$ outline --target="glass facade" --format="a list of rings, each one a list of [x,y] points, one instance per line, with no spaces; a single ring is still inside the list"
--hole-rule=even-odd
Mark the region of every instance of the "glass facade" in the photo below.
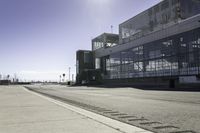
[[[200,74],[200,32],[200,28],[194,30],[183,33],[166,38],[145,44],[127,50],[121,51],[117,53],[112,54],[108,57],[106,57],[104,62],[106,67],[106,74],[105,78],[112,79],[134,78],[137,77],[145,77],[174,76],[195,75]]]
[[[198,14],[200,14],[200,1],[198,0],[164,0],[159,3],[151,8],[145,11],[126,21],[119,26],[119,36],[120,44],[124,44],[131,41],[142,37],[148,34],[162,29],[171,25],[173,25],[180,21],[184,20]]]
[[[196,15],[200,13],[200,7],[199,9],[200,5],[200,0],[180,0],[181,11],[181,15],[183,19],[186,18],[188,18],[192,16]]]
[[[181,20],[180,12],[178,12],[178,8],[180,11],[180,1],[178,0],[164,0],[151,8],[141,13],[129,20],[123,23],[119,26],[119,30],[120,42],[121,43],[123,44],[136,39],[139,38],[143,37],[143,36],[155,31],[157,31],[167,26],[175,24],[179,20]]]
[[[108,48],[113,47],[117,45],[118,45],[119,40],[119,36],[116,34],[105,33],[97,37],[92,40],[92,49],[93,51],[103,48]]]

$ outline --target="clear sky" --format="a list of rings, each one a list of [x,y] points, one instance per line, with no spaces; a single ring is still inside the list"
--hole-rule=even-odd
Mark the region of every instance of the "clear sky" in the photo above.
[[[19,78],[29,80],[58,80],[60,75],[65,72],[68,76],[68,67],[71,67],[71,73],[75,73],[75,54],[78,49],[91,49],[91,39],[104,32],[111,32],[111,25],[114,25],[114,32],[118,34],[118,25],[162,0],[0,0],[0,74],[6,75],[7,74],[14,75],[15,72]]]

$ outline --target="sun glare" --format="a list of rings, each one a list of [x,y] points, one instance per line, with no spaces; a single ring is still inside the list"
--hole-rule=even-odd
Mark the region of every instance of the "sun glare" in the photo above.
[[[111,1],[109,0],[88,0],[88,2],[95,4],[107,4]]]

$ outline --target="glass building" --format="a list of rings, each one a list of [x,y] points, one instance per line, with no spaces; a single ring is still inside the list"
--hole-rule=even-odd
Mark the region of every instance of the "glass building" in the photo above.
[[[108,41],[106,41],[105,36],[110,34],[104,34],[92,40],[92,51],[94,54],[94,59],[95,69],[101,70],[101,76],[105,82],[111,82],[116,81],[117,83],[125,81],[133,83],[134,80],[141,79],[145,82],[150,82],[154,79],[159,79],[158,82],[162,82],[162,78],[167,84],[184,83],[200,83],[200,11],[200,0],[163,0],[163,1],[143,12],[139,14],[119,25],[119,36],[115,35]]]
[[[106,65],[107,77],[105,78],[112,79],[128,78],[143,77],[153,77],[174,76],[178,76],[195,75],[200,74],[200,28],[189,31],[175,35],[165,38],[144,44],[111,54],[111,55],[104,57],[106,61]]]

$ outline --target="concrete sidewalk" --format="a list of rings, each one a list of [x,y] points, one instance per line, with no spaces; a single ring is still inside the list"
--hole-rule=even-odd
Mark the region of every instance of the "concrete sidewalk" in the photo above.
[[[81,115],[62,107],[50,102],[35,95],[31,94],[24,90],[24,88],[20,86],[0,86],[0,133],[120,133],[120,131],[114,129],[103,124]]]

